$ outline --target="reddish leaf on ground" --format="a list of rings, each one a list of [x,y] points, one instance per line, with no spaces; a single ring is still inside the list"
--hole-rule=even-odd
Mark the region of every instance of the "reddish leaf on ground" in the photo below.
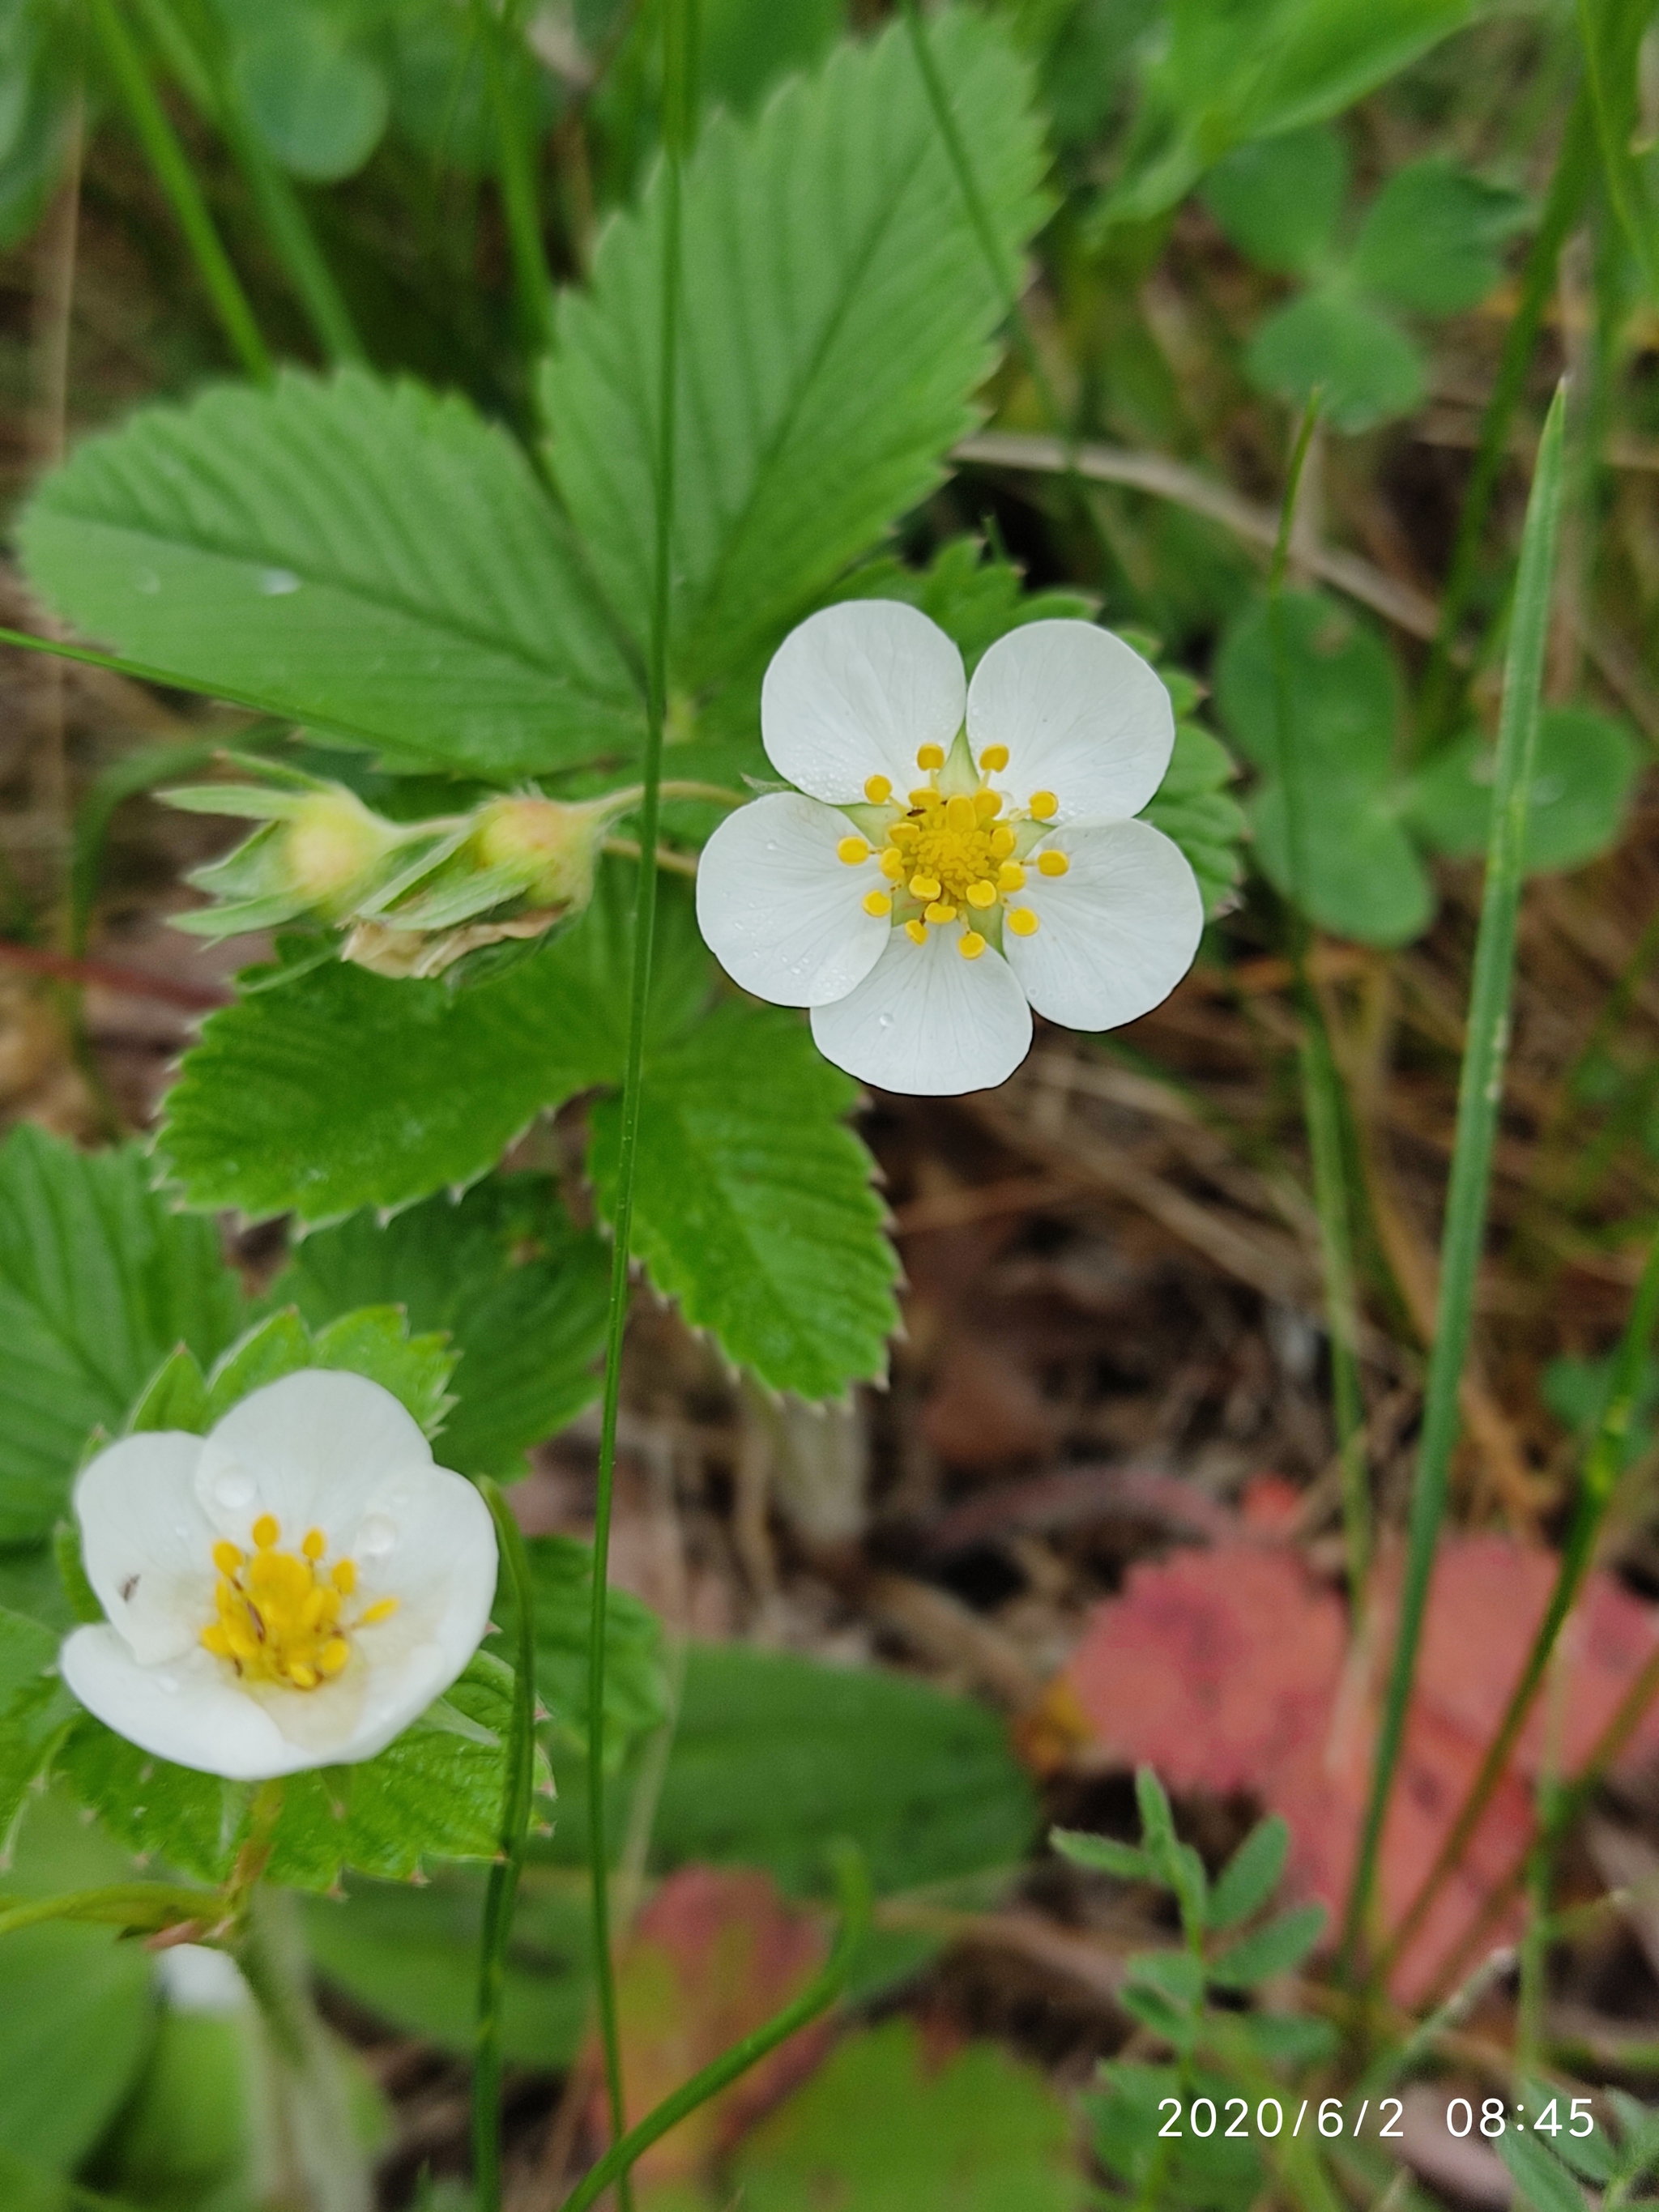
[[[1370,1650],[1351,1647],[1344,1606],[1288,1547],[1263,1543],[1259,1536],[1133,1569],[1121,1595],[1098,1606],[1071,1661],[1024,1735],[1034,1754],[1056,1757],[1085,1740],[1094,1759],[1152,1765],[1173,1789],[1249,1794],[1285,1817],[1292,1830],[1291,1886],[1325,1902],[1337,1921],[1345,1899],[1366,1795],[1376,1706],[1389,1644],[1393,1577],[1385,1577],[1373,1607]],[[1556,1575],[1554,1555],[1489,1535],[1445,1543],[1431,1587],[1418,1681],[1382,1846],[1379,1890],[1385,1920],[1398,1921],[1429,1871],[1474,1778],[1522,1666]],[[1564,1772],[1581,1764],[1659,1637],[1659,1614],[1604,1573],[1591,1576],[1562,1643],[1562,1657],[1460,1867],[1395,1972],[1395,1991],[1408,2002],[1428,1990],[1531,1833],[1531,1788],[1549,1749]],[[1631,1742],[1621,1764],[1633,1767],[1659,1750],[1659,1711],[1652,1711]],[[1273,1516],[1248,1516],[1264,1534]]]
[[[631,2126],[693,2074],[772,2016],[813,1976],[826,1954],[824,1934],[816,1917],[786,1907],[769,1875],[692,1866],[672,1875],[641,1915],[618,1973],[618,2008],[628,2120]],[[806,2027],[661,2139],[640,2161],[635,2172],[647,2185],[697,2177],[765,2111],[814,2069],[833,2031],[826,2019]],[[603,2096],[595,2101],[594,2126],[605,2131]]]

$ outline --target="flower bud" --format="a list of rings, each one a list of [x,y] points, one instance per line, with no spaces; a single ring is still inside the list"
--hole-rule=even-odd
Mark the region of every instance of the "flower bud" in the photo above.
[[[397,844],[396,831],[348,790],[337,787],[303,798],[288,821],[282,840],[283,863],[292,888],[306,905],[334,918],[348,912]]]
[[[613,811],[605,803],[568,804],[538,796],[514,796],[489,802],[480,810],[471,844],[476,857],[485,868],[510,870],[520,879],[523,895],[536,907],[558,908],[586,902],[592,894],[597,852]]]

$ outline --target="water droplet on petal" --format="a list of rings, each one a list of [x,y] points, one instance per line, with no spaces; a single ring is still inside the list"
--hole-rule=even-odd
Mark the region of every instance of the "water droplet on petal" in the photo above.
[[[352,1549],[365,1559],[384,1558],[395,1548],[398,1537],[397,1525],[383,1514],[371,1514],[360,1524]]]
[[[232,1468],[222,1473],[211,1486],[214,1503],[227,1511],[237,1511],[250,1504],[255,1494],[255,1485],[251,1475],[240,1468]]]
[[[155,1678],[157,1686],[166,1693],[177,1694],[180,1686],[179,1678],[171,1673],[162,1672],[157,1674]]]

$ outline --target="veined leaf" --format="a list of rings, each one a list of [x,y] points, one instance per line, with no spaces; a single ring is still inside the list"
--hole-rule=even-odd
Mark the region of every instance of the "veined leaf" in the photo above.
[[[1280,1880],[1289,1847],[1290,1832],[1282,1817],[1271,1816],[1260,1821],[1244,1839],[1217,1879],[1208,1903],[1206,1919],[1210,1928],[1221,1929],[1238,1924],[1267,1901]]]
[[[290,370],[272,391],[218,387],[185,407],[156,406],[83,445],[40,486],[18,526],[25,567],[33,586],[80,629],[191,687],[369,743],[404,765],[440,766],[496,779],[566,766],[632,747],[641,728],[639,701],[624,660],[551,506],[506,433],[483,423],[464,401],[346,369],[325,383]]]
[[[394,1207],[477,1178],[539,1110],[595,1085],[620,1079],[624,1055],[632,872],[620,865],[606,867],[593,905],[575,926],[501,976],[453,993],[440,982],[392,981],[334,961],[210,1016],[169,1097],[161,1146],[192,1205],[236,1207],[257,1218],[291,1210],[314,1222],[337,1218],[367,1205]],[[696,934],[689,897],[664,890],[653,981],[654,1034],[660,1039],[682,1029],[707,989],[713,966]]]
[[[692,688],[732,673],[806,606],[846,563],[940,480],[940,455],[972,425],[971,395],[992,364],[991,337],[1007,305],[987,265],[902,25],[866,45],[840,46],[819,75],[787,82],[752,122],[714,118],[685,173],[674,559],[673,660],[678,681]],[[651,598],[663,179],[658,173],[639,211],[614,221],[597,248],[592,294],[567,294],[543,388],[557,477],[612,605],[639,631]],[[929,33],[983,202],[1011,270],[1038,220],[1041,154],[1024,63],[988,23],[957,10],[934,18]]]
[[[787,1011],[727,1000],[682,1042],[652,1056],[646,1069],[635,1200],[634,1243],[659,1290],[677,1298],[689,1323],[712,1330],[726,1355],[774,1388],[821,1400],[884,1372],[885,1341],[897,1322],[892,1286],[898,1265],[882,1229],[883,1205],[872,1187],[870,1156],[843,1121],[856,1098],[853,1083],[820,1058],[799,1018]],[[609,1099],[595,1109],[592,1168],[606,1212],[613,1205],[620,1107]]]
[[[1220,741],[1193,722],[1177,720],[1174,751],[1163,783],[1141,815],[1182,849],[1197,878],[1207,915],[1214,915],[1228,904],[1244,871],[1241,844],[1246,830],[1245,812],[1225,788],[1237,775],[1235,763]]]
[[[0,1611],[0,1859],[8,1851],[15,1823],[29,1787],[50,1761],[58,1741],[76,1708],[55,1672],[59,1638],[32,1620],[9,1611]]]
[[[1314,1903],[1288,1910],[1233,1944],[1209,1965],[1209,1978],[1215,1984],[1231,1989],[1248,1989],[1266,1979],[1294,1968],[1319,1939],[1328,1917],[1324,1905]]]
[[[212,1223],[180,1215],[149,1188],[151,1170],[137,1147],[89,1156],[25,1124],[0,1147],[0,1544],[44,1539],[63,1510],[71,1477],[88,1435],[100,1425],[114,1433],[154,1371],[182,1340],[205,1361],[214,1358],[240,1326],[240,1288],[222,1257]]]

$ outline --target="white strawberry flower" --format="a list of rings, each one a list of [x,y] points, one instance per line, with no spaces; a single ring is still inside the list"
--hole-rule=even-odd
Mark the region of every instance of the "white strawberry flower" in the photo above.
[[[80,1474],[73,1492],[87,1574],[108,1620],[74,1630],[62,1648],[60,1672],[76,1698],[108,1727],[148,1752],[185,1766],[245,1782],[374,1758],[453,1684],[483,1639],[495,1593],[498,1556],[490,1511],[472,1484],[435,1464],[425,1435],[396,1397],[353,1373],[307,1369],[251,1393],[204,1437],[175,1431],[140,1432],[101,1451]]]
[[[1158,789],[1174,748],[1174,720],[1167,690],[1146,662],[1112,634],[1083,621],[1043,620],[1012,631],[988,651],[969,684],[955,644],[919,611],[900,602],[846,601],[809,617],[783,641],[763,679],[761,729],[769,759],[795,790],[763,796],[731,815],[709,839],[698,869],[696,911],[705,939],[735,983],[770,1002],[810,1007],[813,1036],[827,1058],[860,1079],[896,1092],[946,1096],[1000,1085],[1026,1055],[1033,1009],[1075,1030],[1098,1030],[1132,1020],[1161,1001],[1190,966],[1202,928],[1202,900],[1190,866],[1175,843],[1135,817]]]

